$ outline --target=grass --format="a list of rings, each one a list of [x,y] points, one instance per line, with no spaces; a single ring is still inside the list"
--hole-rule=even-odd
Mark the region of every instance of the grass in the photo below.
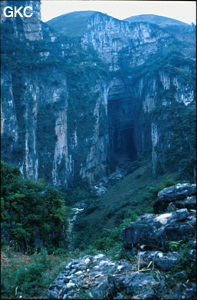
[[[47,299],[48,297],[47,293],[49,286],[57,276],[59,272],[61,272],[64,266],[69,259],[69,256],[66,254],[59,255],[59,254],[48,255],[44,252],[31,255],[24,254],[15,252],[12,248],[8,246],[3,246],[1,253],[1,299],[14,299],[22,297],[22,298],[39,299]]]
[[[136,220],[137,217],[145,213],[153,213],[153,204],[156,196],[159,190],[165,187],[165,184],[170,178],[173,186],[173,180],[177,178],[177,173],[166,174],[156,179],[152,177],[151,163],[146,161],[133,172],[125,177],[125,178],[109,189],[106,193],[92,201],[87,208],[77,218],[74,229],[74,243],[77,247],[79,244],[82,249],[86,247],[87,244],[102,244],[102,238],[109,238],[112,230],[119,228],[124,223],[125,224]],[[117,237],[117,243],[119,240],[118,235]],[[111,240],[106,242],[110,244]]]
[[[63,270],[65,266],[70,260],[78,258],[88,254],[95,255],[99,252],[94,248],[90,246],[85,252],[77,250],[71,252],[73,253],[68,252],[64,249],[57,249],[55,253],[48,255],[45,249],[42,249],[40,253],[35,253],[31,255],[25,254],[18,252],[14,251],[12,247],[8,246],[2,246],[1,253],[1,299],[15,299],[19,298],[34,299],[48,299],[48,289],[55,279],[59,273]]]

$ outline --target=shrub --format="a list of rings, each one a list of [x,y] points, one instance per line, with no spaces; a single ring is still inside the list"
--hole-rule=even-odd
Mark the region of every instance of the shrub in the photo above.
[[[181,240],[179,241],[169,241],[167,246],[167,250],[176,251],[178,251],[180,255],[180,260],[173,270],[172,269],[172,274],[174,274],[176,272],[186,271],[187,277],[188,280],[195,281],[196,279],[196,265],[193,261],[193,264],[191,264],[189,252],[190,251],[193,240],[191,240],[187,243],[183,243],[183,241]]]
[[[22,297],[28,299],[47,299],[47,291],[49,286],[55,279],[58,274],[64,267],[66,261],[71,258],[63,254],[53,255],[49,255],[45,248],[41,249],[39,253],[35,253],[32,255],[25,255],[18,252],[13,251],[13,247],[3,246],[1,250],[2,257],[1,270],[1,293],[2,299],[14,299]]]
[[[43,274],[44,268],[44,264],[39,263],[35,263],[33,264],[32,264],[27,267],[22,267],[18,270],[16,274],[16,278],[15,285],[19,287],[20,292],[24,294],[28,293],[28,294],[33,296],[40,291],[40,289],[42,286]]]
[[[177,184],[178,182],[174,179],[170,178],[164,181],[164,183],[165,187],[169,187]]]
[[[66,247],[66,233],[68,212],[66,208],[63,194],[58,191],[58,190],[48,186],[42,181],[34,181],[21,178],[19,170],[2,162],[1,164],[2,176],[2,191],[1,195],[2,213],[2,225],[1,223],[3,242],[9,244],[11,240],[15,246],[15,250],[26,252],[26,251],[33,252],[35,249],[44,247],[49,248],[56,248],[62,246]]]
[[[168,242],[168,246],[170,251],[176,251],[180,249],[182,245],[183,241],[181,240],[179,241],[170,241]]]

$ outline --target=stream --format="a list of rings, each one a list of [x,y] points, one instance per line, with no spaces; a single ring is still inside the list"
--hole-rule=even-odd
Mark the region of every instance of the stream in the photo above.
[[[69,219],[68,217],[68,227],[67,231],[68,245],[68,250],[71,251],[73,250],[73,237],[72,233],[75,221],[76,221],[77,217],[77,215],[83,211],[85,209],[83,208],[79,208],[75,207],[73,208],[72,209],[73,213]]]

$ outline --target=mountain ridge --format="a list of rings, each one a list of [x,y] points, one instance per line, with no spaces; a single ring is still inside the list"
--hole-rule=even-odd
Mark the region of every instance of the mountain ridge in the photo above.
[[[142,14],[140,15],[132,16],[124,19],[125,21],[132,22],[147,22],[159,25],[159,26],[164,27],[170,25],[177,25],[177,26],[181,25],[185,25],[190,26],[190,25],[184,22],[180,21],[176,19],[163,16],[152,14]]]
[[[61,32],[66,32],[66,34],[72,35],[72,33],[71,29],[74,25],[76,31],[76,23],[78,16],[79,18],[79,13],[77,12],[72,12],[70,13],[64,14],[56,17],[46,22],[47,24],[57,31],[57,30]],[[85,29],[86,27],[86,23],[89,17],[93,15],[96,12],[92,11],[86,11],[81,14],[81,22],[80,26],[77,31],[78,32],[75,31],[75,35],[80,36]],[[69,27],[69,28],[67,27],[68,25]],[[66,22],[66,26],[65,24]]]
[[[88,10],[89,11],[76,11],[61,15],[54,18],[46,22],[47,25],[54,30],[59,34],[66,36],[73,37],[81,37],[87,32],[96,16],[103,20],[107,20],[113,22],[119,22],[119,24],[124,24],[121,26],[125,26],[125,29],[127,32],[126,25],[132,26],[135,24],[149,24],[149,26],[157,26],[163,30],[165,30],[168,34],[173,35],[180,41],[186,41],[191,43],[195,39],[193,30],[192,25],[183,22],[175,19],[157,15],[147,14],[132,16],[122,20],[101,12]]]
[[[75,36],[80,36],[84,33],[87,28],[89,19],[95,15],[100,15],[104,17],[111,18],[116,19],[114,20],[123,21],[118,19],[101,12],[97,11],[88,10],[86,11],[75,11],[64,14],[56,17],[46,22],[48,25],[60,33],[62,33],[66,35]]]

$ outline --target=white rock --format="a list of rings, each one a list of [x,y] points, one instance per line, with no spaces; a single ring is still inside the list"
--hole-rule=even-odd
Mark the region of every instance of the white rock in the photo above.
[[[65,287],[70,290],[71,289],[75,287],[75,284],[71,282],[67,283]]]
[[[96,256],[93,257],[96,259],[102,258],[106,255],[99,253],[101,254],[97,254]]]
[[[75,274],[79,276],[80,275],[84,273],[80,270],[75,273]]]
[[[125,267],[123,265],[119,265],[117,268],[118,271],[120,271]]]
[[[89,260],[91,259],[87,258],[83,261],[87,264],[91,261]]]
[[[157,257],[161,258],[162,256],[163,258],[163,254],[164,253],[161,252],[157,253]]]
[[[172,213],[165,213],[167,214],[163,214],[157,217],[156,218],[157,221],[160,221],[160,223],[165,225],[167,222],[167,218],[168,218],[172,216]]]

